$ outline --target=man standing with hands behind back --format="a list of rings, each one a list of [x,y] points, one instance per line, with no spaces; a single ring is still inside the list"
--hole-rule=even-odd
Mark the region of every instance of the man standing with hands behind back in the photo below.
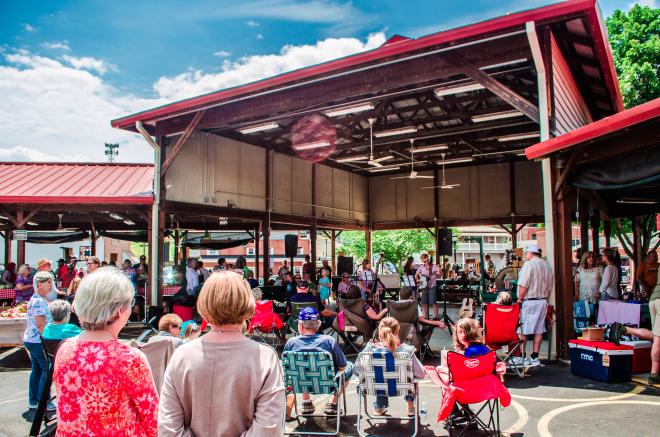
[[[522,351],[526,366],[536,366],[541,365],[538,357],[543,335],[545,331],[545,319],[548,307],[548,302],[553,286],[554,276],[548,263],[541,258],[541,252],[537,245],[526,245],[525,250],[525,256],[527,260],[520,271],[518,277],[518,304],[522,306],[520,310],[521,320],[520,337],[523,341]],[[533,335],[533,352],[529,358],[525,357],[525,349],[526,341],[528,335]]]

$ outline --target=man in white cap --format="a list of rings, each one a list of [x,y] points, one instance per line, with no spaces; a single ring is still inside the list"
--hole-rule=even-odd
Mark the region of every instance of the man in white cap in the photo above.
[[[545,331],[545,321],[548,305],[547,301],[551,293],[554,279],[549,264],[541,258],[541,251],[537,245],[530,244],[525,247],[525,253],[526,261],[519,273],[517,287],[518,303],[521,307],[521,320],[520,337],[523,341],[522,350],[526,366],[536,366],[541,365],[538,357],[543,335]],[[528,335],[533,335],[533,352],[529,358],[524,356],[526,340]]]

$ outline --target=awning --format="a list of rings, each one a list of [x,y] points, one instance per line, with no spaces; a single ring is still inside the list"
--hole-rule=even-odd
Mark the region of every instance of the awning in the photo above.
[[[188,232],[183,235],[182,246],[183,246],[193,249],[201,249],[218,250],[231,248],[245,245],[254,240],[254,235],[248,232]]]
[[[99,231],[99,236],[105,237],[113,239],[127,241],[144,243],[148,243],[149,235],[147,231],[137,230],[133,231]],[[172,234],[170,230],[165,230],[164,236],[168,238]]]
[[[27,242],[37,244],[58,244],[81,241],[90,238],[88,231],[75,230],[70,231],[58,231],[54,232],[44,231],[28,231],[28,235]]]

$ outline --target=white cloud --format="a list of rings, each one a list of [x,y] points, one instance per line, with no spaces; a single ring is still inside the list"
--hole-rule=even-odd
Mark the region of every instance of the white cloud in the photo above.
[[[42,44],[42,48],[43,47],[50,50],[57,50],[70,51],[70,48],[68,44],[68,41],[64,40],[65,41],[57,42],[46,42]]]
[[[257,34],[256,37],[257,40],[263,40],[264,36],[261,34]]]
[[[287,45],[282,48],[278,54],[246,56],[234,61],[224,60],[220,73],[207,73],[200,70],[193,70],[171,77],[161,77],[154,85],[154,89],[161,98],[171,101],[194,96],[213,91],[277,75],[289,71],[331,60],[378,47],[385,41],[385,34],[377,33],[369,36],[365,42],[355,38],[328,38],[313,45],[303,45],[297,46]]]
[[[227,57],[231,55],[231,52],[225,51],[226,50],[221,50],[214,53],[213,54],[214,56],[221,57]]]
[[[36,32],[37,29],[33,26],[28,23],[24,24],[23,23],[23,27],[24,31],[29,33]]]
[[[656,0],[640,0],[638,1],[632,2],[628,5],[628,9],[630,9],[634,4],[638,4],[642,6],[647,6],[653,8],[658,8],[658,1]]]
[[[110,120],[146,108],[166,103],[161,99],[143,99],[121,93],[109,85],[94,71],[79,70],[55,59],[35,55],[23,49],[4,54],[5,65],[0,65],[0,122],[0,160],[61,161],[105,161],[104,142],[120,143],[120,161],[153,162],[153,153],[147,143],[137,135],[110,127]]]
[[[248,20],[246,23],[247,26],[250,27],[258,27],[260,24],[257,22],[253,20]]]
[[[109,71],[109,70],[113,71],[117,70],[115,66],[98,59],[91,57],[76,57],[68,55],[64,55],[62,59],[67,62],[76,69],[83,70],[95,71],[102,75]]]

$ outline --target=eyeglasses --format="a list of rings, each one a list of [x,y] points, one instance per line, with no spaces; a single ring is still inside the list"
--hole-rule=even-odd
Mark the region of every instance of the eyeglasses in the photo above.
[[[170,325],[170,328],[180,328],[180,326],[178,325]]]
[[[132,308],[133,307],[136,305],[136,299],[134,296],[131,301],[130,307]]]

